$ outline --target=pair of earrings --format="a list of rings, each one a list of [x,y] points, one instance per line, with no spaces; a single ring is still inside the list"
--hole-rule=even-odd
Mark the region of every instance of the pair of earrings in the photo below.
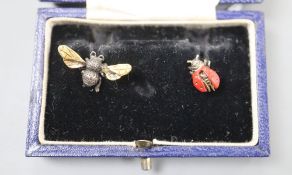
[[[71,48],[65,45],[61,45],[58,47],[58,51],[67,67],[74,69],[79,68],[86,68],[81,71],[82,76],[83,86],[90,87],[95,86],[95,91],[98,93],[100,90],[102,76],[111,81],[119,80],[121,77],[130,73],[133,67],[129,64],[125,64],[107,65],[104,61],[104,56],[102,55],[97,56],[95,51],[90,53],[90,58],[85,58],[85,60]],[[192,60],[188,60],[187,63],[192,64],[188,67],[192,76],[193,84],[195,88],[201,92],[209,92],[214,91],[218,88],[220,83],[220,79],[218,75],[215,71],[210,68],[210,60],[206,60],[202,61],[199,58],[199,54]]]

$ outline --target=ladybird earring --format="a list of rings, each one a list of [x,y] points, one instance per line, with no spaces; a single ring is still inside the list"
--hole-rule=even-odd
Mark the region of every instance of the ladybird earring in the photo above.
[[[97,56],[95,52],[93,50],[90,54],[90,58],[85,58],[85,60],[82,59],[81,56],[69,47],[65,45],[61,45],[58,47],[58,51],[62,58],[66,66],[73,69],[80,68],[84,68],[81,72],[82,76],[83,86],[88,87],[96,86],[95,87],[95,91],[98,93],[100,90],[101,83],[102,77],[104,77],[109,80],[114,81],[119,79],[123,76],[129,74],[133,67],[129,64],[120,64],[112,65],[108,66],[107,64],[102,62],[105,60],[103,55],[101,55]]]
[[[210,68],[210,64],[211,64],[210,60],[204,59],[203,61],[199,59],[199,55],[197,55],[196,58],[187,61],[187,63],[192,64],[188,67],[192,76],[193,86],[199,91],[204,93],[205,92],[209,92],[214,91],[218,89],[220,84],[220,79],[218,75],[215,71]]]

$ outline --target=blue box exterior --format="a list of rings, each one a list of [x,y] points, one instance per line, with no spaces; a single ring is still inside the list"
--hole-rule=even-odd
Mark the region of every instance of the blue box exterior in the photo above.
[[[26,145],[26,156],[33,157],[43,156],[54,157],[62,156],[75,157],[264,157],[269,156],[270,152],[269,147],[269,124],[267,98],[267,85],[266,68],[264,28],[264,21],[263,14],[259,12],[247,11],[230,12],[228,11],[220,11],[217,15],[218,19],[248,19],[254,22],[257,27],[256,31],[257,65],[258,110],[259,122],[259,141],[256,146],[246,147],[237,147],[231,146],[227,147],[215,146],[160,146],[145,150],[141,150],[128,146],[84,146],[62,145],[41,145],[38,138],[39,120],[41,108],[44,58],[44,50],[45,24],[48,19],[54,17],[62,17],[85,18],[86,14],[85,9],[77,8],[57,8],[53,9],[40,9],[38,12],[38,18],[36,38],[35,59],[33,67],[29,114],[28,129]]]

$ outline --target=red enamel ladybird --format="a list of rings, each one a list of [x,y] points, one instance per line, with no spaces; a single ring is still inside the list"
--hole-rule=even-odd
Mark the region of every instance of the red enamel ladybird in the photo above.
[[[201,92],[209,92],[214,91],[219,88],[220,83],[220,79],[218,75],[215,71],[210,68],[210,60],[204,59],[204,61],[202,61],[199,59],[199,55],[197,55],[193,60],[189,60],[186,62],[191,64],[192,65],[188,67],[190,70],[190,74],[192,75],[193,85],[195,88]]]

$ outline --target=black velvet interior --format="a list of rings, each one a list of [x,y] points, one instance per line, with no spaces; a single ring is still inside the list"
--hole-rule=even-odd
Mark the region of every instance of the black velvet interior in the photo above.
[[[248,31],[244,26],[203,28],[198,26],[141,26],[105,25],[73,25],[61,25],[53,27],[49,64],[48,87],[45,116],[45,140],[57,141],[130,141],[142,139],[156,139],[170,141],[178,141],[211,142],[217,141],[230,142],[246,142],[252,139],[252,124],[250,70]],[[66,44],[78,52],[83,58],[88,57],[92,50],[104,55],[108,64],[129,63],[134,67],[130,74],[115,82],[103,79],[100,93],[96,94],[91,88],[83,88],[80,71],[67,68],[56,50],[60,44]],[[211,59],[211,68],[215,70],[221,78],[221,85],[216,92],[202,94],[193,87],[186,60],[195,57],[196,53]]]

